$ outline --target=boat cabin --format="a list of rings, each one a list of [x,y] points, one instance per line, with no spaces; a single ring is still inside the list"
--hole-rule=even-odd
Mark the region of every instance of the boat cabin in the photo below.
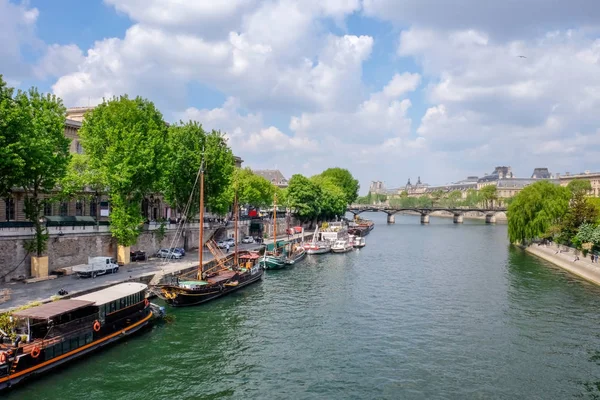
[[[103,324],[119,317],[125,313],[128,313],[143,309],[146,305],[145,293],[148,285],[134,282],[128,282],[115,285],[105,289],[80,296],[74,298],[74,300],[88,301],[93,303],[97,307],[98,315],[98,320]]]

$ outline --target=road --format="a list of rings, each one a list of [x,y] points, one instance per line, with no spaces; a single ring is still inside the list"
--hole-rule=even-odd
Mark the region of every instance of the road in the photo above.
[[[198,251],[190,251],[180,260],[174,260],[167,262],[163,260],[152,260],[145,262],[134,262],[126,266],[121,266],[117,274],[109,274],[93,278],[79,278],[75,275],[61,276],[56,279],[28,284],[21,282],[16,282],[0,285],[0,291],[8,288],[11,292],[10,300],[0,304],[0,311],[4,311],[35,301],[44,301],[57,294],[59,290],[63,289],[72,294],[124,282],[160,272],[171,272],[192,267],[198,263]],[[262,246],[258,244],[239,244],[239,250],[246,250],[257,249]],[[214,258],[210,251],[204,250],[203,261],[208,262]],[[292,236],[300,239],[300,234]],[[266,240],[265,243],[272,243],[272,240]]]

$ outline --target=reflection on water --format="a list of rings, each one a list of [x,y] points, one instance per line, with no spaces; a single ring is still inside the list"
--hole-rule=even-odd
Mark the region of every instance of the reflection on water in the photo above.
[[[600,341],[598,307],[600,290],[508,244],[505,225],[489,226],[479,221],[465,221],[464,225],[453,225],[451,219],[432,218],[430,226],[421,226],[417,216],[396,216],[396,225],[385,225],[385,214],[367,215],[378,223],[362,251],[339,255],[314,256],[289,270],[267,272],[264,282],[202,307],[169,310],[175,321],[157,327],[3,397],[9,399],[248,399],[320,399],[415,398],[419,399],[514,398],[541,399],[600,398]]]

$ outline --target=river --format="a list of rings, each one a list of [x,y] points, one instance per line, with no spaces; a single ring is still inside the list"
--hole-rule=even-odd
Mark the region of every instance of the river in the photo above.
[[[452,220],[432,217],[430,226],[420,226],[418,216],[396,216],[396,225],[385,225],[385,214],[364,215],[377,223],[363,250],[343,255],[313,256],[290,270],[267,272],[263,282],[204,306],[182,309],[168,309],[174,320],[159,326],[0,397],[4,399],[68,400],[141,399],[535,399],[600,398],[600,289],[507,244],[507,225],[486,225],[479,221],[465,221],[464,225],[453,225]]]

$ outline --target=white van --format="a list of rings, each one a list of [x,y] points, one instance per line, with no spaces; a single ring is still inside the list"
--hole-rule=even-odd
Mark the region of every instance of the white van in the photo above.
[[[99,275],[102,275],[108,273],[118,273],[119,266],[114,258],[101,256],[99,257],[88,257],[88,264],[84,265],[78,266],[73,267],[73,272],[76,273],[80,277],[90,277],[94,278]]]

